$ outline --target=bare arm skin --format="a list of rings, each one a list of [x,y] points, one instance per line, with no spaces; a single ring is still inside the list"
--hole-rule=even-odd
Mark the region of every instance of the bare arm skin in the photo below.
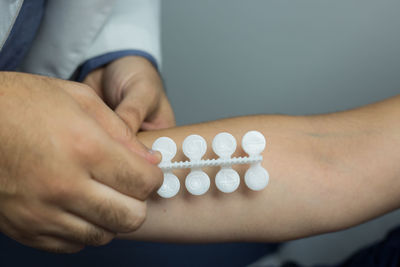
[[[211,178],[211,188],[204,196],[191,196],[183,187],[173,199],[162,199],[156,196],[148,201],[148,215],[146,221],[137,232],[119,236],[123,238],[143,240],[178,242],[270,241],[281,241],[344,229],[358,224],[396,209],[400,207],[400,95],[381,102],[345,112],[314,116],[274,116],[266,115],[235,118],[157,131],[139,133],[139,139],[150,147],[155,139],[161,136],[171,137],[177,143],[178,153],[174,160],[186,160],[181,150],[183,139],[190,134],[198,134],[204,137],[209,144],[217,133],[224,131],[230,132],[239,140],[248,130],[257,130],[263,133],[267,140],[267,147],[263,155],[263,166],[270,172],[270,183],[263,191],[254,192],[246,188],[243,182],[243,175],[249,166],[234,166],[241,176],[241,185],[236,192],[229,194],[220,193],[215,187],[214,178],[218,168],[210,168],[205,170]],[[187,170],[175,171],[183,186]],[[210,146],[204,158],[216,158]],[[245,155],[239,146],[234,156]]]

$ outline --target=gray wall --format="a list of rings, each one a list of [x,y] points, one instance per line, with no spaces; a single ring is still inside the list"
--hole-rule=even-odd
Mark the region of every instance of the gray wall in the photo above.
[[[162,14],[163,40],[163,72],[171,100],[176,112],[178,123],[184,124],[238,115],[261,113],[307,114],[337,111],[368,103],[400,93],[400,1],[391,0],[336,0],[332,1],[320,0],[309,1],[268,0],[163,0]]]
[[[292,1],[284,0],[162,0],[163,54],[163,73],[171,102],[175,110],[178,124],[186,124],[232,116],[261,113],[307,114],[331,112],[355,107],[386,98],[400,93],[400,1],[390,0],[313,0]],[[346,232],[341,235],[329,235],[292,243],[282,252],[287,256],[308,264],[326,261],[333,262],[347,255],[353,250],[367,242],[364,237],[368,233],[368,242],[383,236],[386,230],[400,221],[400,211],[354,230],[353,234]],[[306,253],[318,249],[318,254]]]

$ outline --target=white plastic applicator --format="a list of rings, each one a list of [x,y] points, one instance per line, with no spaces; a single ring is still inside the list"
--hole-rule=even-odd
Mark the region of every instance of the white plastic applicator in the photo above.
[[[240,177],[238,173],[232,168],[230,164],[222,164],[220,171],[216,174],[215,181],[216,185],[219,190],[225,193],[230,193],[235,191],[238,187],[240,183]],[[229,162],[233,153],[235,152],[237,144],[235,139],[230,133],[222,132],[215,136],[212,143],[212,147],[214,152],[218,155],[220,159],[224,160],[227,162]]]
[[[175,157],[177,150],[176,144],[171,138],[165,137],[160,137],[152,144],[152,149],[161,153],[162,157],[161,164],[170,164],[172,159]],[[178,178],[173,174],[171,169],[164,172],[164,179],[162,185],[157,192],[161,197],[166,198],[170,198],[176,195],[179,191],[180,187],[180,183]]]
[[[252,163],[250,167],[246,172],[244,177],[245,183],[249,188],[255,191],[261,190],[267,186],[269,181],[269,175],[266,169],[261,166],[261,160],[260,162]],[[266,145],[266,141],[264,137],[260,132],[256,131],[249,131],[243,136],[242,141],[242,147],[245,152],[251,157],[256,157],[261,155],[264,150]]]
[[[189,158],[190,162],[195,166],[198,161],[199,163],[206,152],[207,148],[207,144],[204,138],[198,135],[191,135],[186,137],[183,143],[182,148],[183,152],[187,158]],[[201,195],[207,192],[210,186],[210,179],[208,175],[198,167],[192,167],[190,172],[187,176],[185,181],[185,185],[187,189],[191,194],[196,195]]]

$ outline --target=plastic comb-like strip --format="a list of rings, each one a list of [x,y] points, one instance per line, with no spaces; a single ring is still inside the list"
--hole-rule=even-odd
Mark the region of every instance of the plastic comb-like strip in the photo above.
[[[247,164],[252,164],[262,162],[263,157],[260,154],[259,156],[247,157],[235,157],[228,159],[209,159],[197,161],[183,161],[167,163],[160,163],[159,166],[163,171],[167,171],[175,169],[201,168],[205,167],[222,166],[226,165]]]

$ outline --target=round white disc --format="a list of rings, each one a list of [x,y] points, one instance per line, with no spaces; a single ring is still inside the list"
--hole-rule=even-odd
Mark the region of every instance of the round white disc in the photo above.
[[[173,159],[176,154],[177,150],[177,147],[175,143],[171,138],[167,137],[161,137],[157,139],[156,139],[152,146],[152,150],[159,151],[162,155],[162,162],[169,162]]]
[[[201,171],[191,171],[186,178],[185,183],[185,185],[187,189],[191,194],[196,195],[202,195],[207,192],[210,186],[210,180],[208,176],[205,172]]]
[[[257,191],[264,189],[268,184],[269,180],[269,175],[266,169],[259,165],[255,166],[250,167],[246,172],[244,178],[246,186],[252,190]]]
[[[221,158],[230,158],[235,151],[236,149],[237,144],[235,139],[231,134],[224,132],[217,134],[214,138],[212,143],[212,147],[215,153]]]
[[[185,138],[183,143],[182,146],[183,153],[192,161],[201,160],[201,159],[206,152],[207,148],[207,146],[206,142],[204,138],[198,135],[190,135]]]
[[[178,177],[171,173],[165,173],[164,176],[164,180],[162,185],[158,190],[157,192],[161,197],[166,198],[170,198],[176,195],[179,191],[180,187],[180,183]]]
[[[234,170],[232,169],[222,168],[217,174],[215,178],[215,182],[218,189],[223,192],[226,193],[230,193],[235,191],[238,187],[240,183],[240,178],[239,174]]]
[[[243,149],[248,155],[253,156],[261,154],[262,151],[264,151],[266,145],[266,141],[264,137],[260,132],[256,131],[249,131],[243,136],[242,141],[242,147]]]

